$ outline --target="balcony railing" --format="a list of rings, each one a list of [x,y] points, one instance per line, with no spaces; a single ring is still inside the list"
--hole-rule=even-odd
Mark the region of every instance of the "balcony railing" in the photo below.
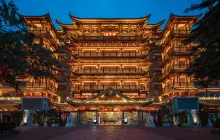
[[[172,51],[175,53],[190,53],[192,49],[192,46],[176,46],[172,48]]]
[[[49,90],[53,92],[57,93],[57,88],[53,85],[49,83],[44,82],[38,83],[33,83],[30,82],[26,83],[26,87],[25,85],[26,88],[37,89],[41,89],[41,88]]]
[[[51,34],[49,31],[43,30],[29,30],[29,32],[33,33],[35,35],[40,36],[44,36],[49,37],[51,41],[57,45],[58,43],[55,39]]]
[[[6,88],[11,87],[11,85],[7,83],[1,83],[0,86],[0,88]],[[26,85],[26,83],[22,82],[23,83],[19,83],[19,87],[25,87]]]
[[[87,52],[81,53],[83,52],[78,52],[77,56],[80,57],[143,57],[148,55],[144,54],[143,54],[135,52],[129,52],[125,53],[119,52],[102,52],[100,53],[96,52],[98,53],[94,52]]]
[[[127,61],[122,59],[119,61],[79,61],[71,60],[71,61],[73,65],[88,64],[86,65],[93,64],[97,65],[101,64],[100,65],[104,63],[105,64],[107,64],[112,65],[110,64],[115,65],[113,64],[119,65],[130,64],[130,65],[134,64],[132,65],[138,65],[136,64],[144,65],[146,66],[147,65],[149,61],[147,60],[143,61],[143,64],[141,64],[139,63],[141,62],[135,61]],[[135,60],[134,58],[133,60]]]
[[[123,75],[116,75],[118,76],[110,75],[112,76],[106,75],[108,76],[104,75],[99,75],[97,76],[93,75],[95,76],[85,75],[77,76],[75,75],[70,76],[72,77],[72,80],[74,80],[78,82],[80,82],[80,80],[98,80],[102,81],[107,80],[140,80],[140,75],[125,75],[127,76]],[[141,76],[141,80],[143,78],[145,78],[145,76]],[[146,78],[150,78],[150,75],[149,75],[147,76],[146,77]],[[77,81],[76,78],[79,78]]]
[[[194,83],[192,82],[176,82],[169,84],[164,87],[163,90],[164,93],[170,91],[172,89],[176,89],[180,88],[189,89],[195,88],[194,85]]]
[[[110,87],[116,90],[149,90],[149,88],[145,87],[138,86],[134,85],[125,85],[121,86],[117,85],[88,85],[90,86],[84,85],[86,86],[80,86],[73,88],[72,89],[72,90],[77,91],[101,91],[106,89]]]
[[[171,66],[163,71],[163,77],[167,76],[171,71],[182,72],[183,72],[190,67],[189,66],[188,64],[172,64]]]
[[[173,30],[173,33],[176,34],[181,34],[179,35],[186,34],[190,34],[191,32],[191,30],[187,30],[177,29],[178,30]]]
[[[176,82],[178,83],[173,83],[173,87],[176,88],[190,88],[194,87],[194,83],[192,82]]]
[[[170,49],[171,50],[167,52],[166,55],[164,55],[163,59],[162,57],[162,62],[164,62],[165,61],[173,55],[175,55],[179,54],[177,55],[190,54],[192,51],[191,52],[192,48],[191,46],[176,46],[178,47],[173,47]]]
[[[38,83],[32,82],[34,83],[30,82],[26,82],[28,83],[23,83],[19,84],[19,88],[21,88],[22,90],[22,88],[37,89],[46,89],[56,93],[57,92],[57,88],[53,85],[49,83],[44,82]],[[0,88],[9,88],[9,84],[5,83],[2,83],[0,86]]]
[[[169,35],[164,39],[166,40],[163,40],[162,44],[165,45],[173,38],[173,36],[177,35],[181,35],[185,36],[190,34],[191,32],[191,30],[187,30],[177,29],[176,30],[172,30]]]
[[[10,101],[17,102],[21,102],[21,97],[0,97],[0,101]]]
[[[147,71],[140,69],[126,69],[112,68],[110,69],[85,69],[76,71],[75,74],[148,74],[148,75],[150,74],[149,71]]]
[[[80,36],[79,35],[78,40],[110,40],[108,41],[113,40],[135,40],[136,41],[140,40],[140,42],[143,38],[142,37],[132,36]]]
[[[103,42],[90,42],[82,43],[78,44],[80,45],[80,48],[106,48],[104,49],[109,48],[120,48],[118,47],[123,48],[135,48],[140,47],[140,48],[142,47],[142,43],[140,42],[123,42],[125,43],[121,42],[105,42],[101,41]],[[145,46],[144,48],[146,48]]]

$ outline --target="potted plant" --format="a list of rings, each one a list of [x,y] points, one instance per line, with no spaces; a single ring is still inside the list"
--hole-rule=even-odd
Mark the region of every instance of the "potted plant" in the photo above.
[[[208,121],[209,117],[208,112],[203,111],[199,111],[201,112],[198,112],[198,115],[201,127],[202,126],[204,126],[208,125]]]
[[[46,112],[42,110],[38,110],[34,112],[33,117],[36,121],[39,126],[44,126],[44,125],[46,122]]]
[[[220,119],[219,119],[213,123],[213,127],[218,131],[220,131]]]
[[[172,125],[173,124],[172,120],[173,118],[171,117],[174,117],[170,114],[166,114],[164,118],[164,121],[162,121],[162,126],[167,126],[165,127],[169,126],[168,127]]]
[[[0,132],[6,132],[6,131],[10,132],[15,131],[16,125],[16,123],[12,122],[4,122],[0,123]]]
[[[182,126],[185,122],[186,116],[187,118],[187,113],[184,111],[178,111],[174,113],[174,116],[176,119],[177,126]]]

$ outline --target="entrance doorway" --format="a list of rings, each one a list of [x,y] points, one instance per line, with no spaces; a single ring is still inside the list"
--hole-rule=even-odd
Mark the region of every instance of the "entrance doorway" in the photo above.
[[[84,111],[86,112],[81,112],[78,114],[80,118],[80,122],[84,124],[92,124],[93,122],[93,118],[97,118],[97,123],[98,121],[100,125],[121,125],[125,116],[127,119],[127,123],[130,124],[134,124],[138,123],[139,118],[138,117],[138,111],[117,111]]]
[[[122,112],[99,112],[100,121],[100,125],[121,125],[122,123]]]

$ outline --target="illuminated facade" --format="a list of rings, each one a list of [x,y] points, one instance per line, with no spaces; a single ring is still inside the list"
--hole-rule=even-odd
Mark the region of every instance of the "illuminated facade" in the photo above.
[[[26,83],[21,88],[24,96],[28,97],[45,96],[52,100],[51,108],[59,110],[75,112],[78,121],[85,122],[89,121],[95,116],[100,116],[101,119],[106,121],[119,120],[127,115],[132,122],[144,121],[146,111],[156,111],[160,108],[156,106],[148,106],[152,101],[159,102],[166,101],[176,96],[194,96],[201,92],[193,83],[193,77],[188,76],[185,70],[189,67],[189,63],[193,60],[191,49],[196,44],[184,45],[180,42],[185,39],[199,16],[178,16],[171,14],[166,26],[163,30],[159,30],[165,19],[155,24],[149,24],[147,23],[151,15],[141,18],[114,19],[112,18],[89,18],[77,18],[69,14],[73,24],[63,24],[57,19],[56,21],[61,30],[56,30],[52,22],[49,14],[41,16],[23,16],[25,22],[29,28],[36,36],[35,43],[39,42],[41,36],[43,38],[44,46],[52,50],[58,50],[57,57],[62,64],[62,66],[57,74],[58,81],[46,79],[35,80],[30,77],[23,79]],[[12,89],[2,83],[0,91],[1,96],[0,100],[14,100],[19,103],[20,97],[15,98]],[[219,91],[218,87],[215,88],[201,89],[207,91]],[[3,112],[7,108],[0,107]]]
[[[193,60],[192,55],[192,49],[195,45],[196,44],[183,45],[185,44],[181,43],[184,39],[186,39],[188,35],[191,31],[191,29],[198,17],[183,17],[171,15],[169,20],[162,34],[161,46],[162,62],[161,64],[162,68],[162,79],[163,97],[169,98],[173,98],[175,96],[193,96],[198,92],[194,85],[193,80],[193,76],[189,76],[186,72],[186,69],[190,67],[189,66],[190,62]]]
[[[144,106],[149,102],[148,95],[150,94],[149,85],[152,76],[150,70],[152,62],[151,62],[149,54],[151,47],[149,40],[154,40],[159,38],[158,30],[164,21],[151,25],[146,24],[151,14],[143,18],[135,19],[82,19],[74,17],[70,14],[69,15],[73,22],[73,24],[62,24],[58,19],[56,21],[62,30],[58,32],[65,42],[72,54],[72,56],[68,63],[71,67],[71,72],[70,77],[72,82],[71,93],[69,100],[75,107],[72,111],[80,111],[80,121],[85,123],[93,117],[98,116],[106,121],[117,120],[121,119],[125,116],[129,116],[133,122],[137,122],[142,114],[138,111],[150,109]],[[134,111],[131,113],[127,112],[129,111]]]

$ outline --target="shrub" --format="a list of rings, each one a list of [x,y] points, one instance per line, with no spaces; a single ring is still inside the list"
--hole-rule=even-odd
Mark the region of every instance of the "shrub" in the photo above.
[[[36,121],[38,125],[43,126],[44,126],[44,125],[46,121],[46,112],[44,111],[36,111],[33,115],[33,117]]]
[[[16,112],[12,112],[11,114],[13,122],[17,125],[15,126],[19,126],[21,124],[23,116],[23,111],[18,112],[20,111]]]
[[[1,132],[8,131],[14,131],[16,127],[16,123],[11,122],[9,123],[0,123],[0,130]]]
[[[208,124],[208,120],[209,116],[208,117],[208,112],[200,111],[202,112],[198,112],[198,116],[200,121],[201,126],[206,126]]]
[[[60,122],[60,126],[65,126],[66,122],[61,120]]]
[[[178,122],[178,126],[180,126],[184,124],[186,119],[187,119],[187,113],[184,111],[178,111],[174,113],[174,116],[177,118]]]
[[[213,123],[214,128],[216,128],[220,129],[220,119],[216,121]]]

